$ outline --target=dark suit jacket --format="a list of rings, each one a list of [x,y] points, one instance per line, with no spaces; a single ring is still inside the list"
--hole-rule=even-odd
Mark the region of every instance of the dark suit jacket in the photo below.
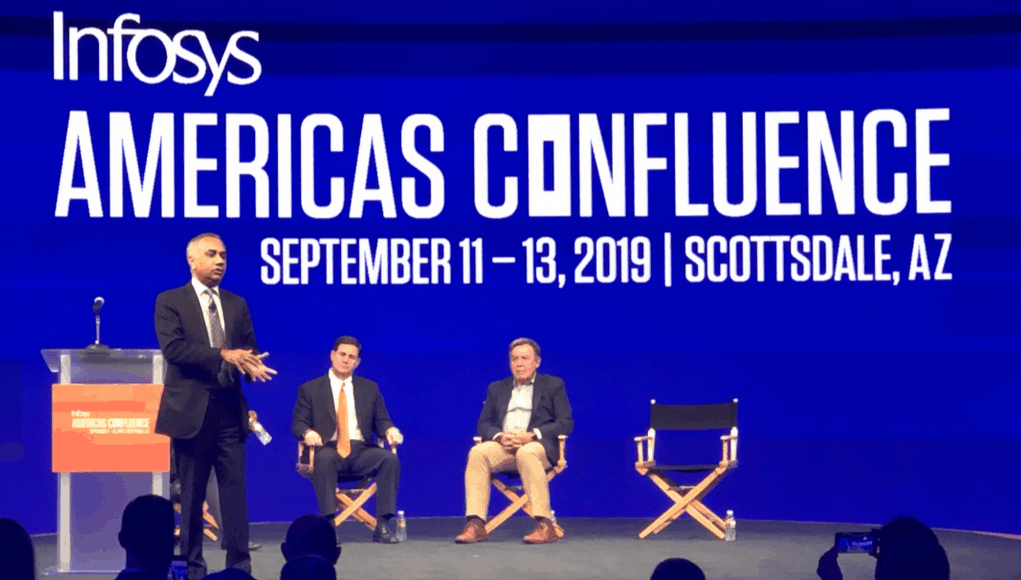
[[[532,401],[532,412],[527,430],[531,431],[538,428],[542,436],[539,441],[543,447],[550,462],[554,464],[560,459],[558,435],[569,435],[574,429],[571,406],[567,396],[564,381],[557,377],[537,373],[534,381]],[[503,380],[493,382],[488,386],[486,399],[477,426],[480,437],[485,441],[492,440],[499,432],[503,431],[503,422],[507,412],[515,380],[511,377]]]
[[[302,384],[299,388],[297,401],[293,412],[292,433],[300,440],[308,429],[316,431],[325,443],[334,436],[337,430],[337,413],[332,394],[329,378],[326,374]],[[373,444],[372,433],[383,439],[387,430],[393,426],[377,384],[373,381],[353,374],[352,385],[356,416],[358,427],[367,444]]]
[[[247,403],[241,390],[241,376],[236,368],[222,361],[218,349],[210,346],[210,337],[206,328],[198,296],[190,280],[186,285],[159,293],[155,307],[155,328],[160,347],[167,364],[166,376],[155,428],[155,432],[181,439],[188,439],[198,434],[203,422],[211,390],[235,389],[241,401],[241,423],[245,437],[249,431]],[[227,349],[246,348],[259,352],[246,300],[220,287],[219,294],[222,307],[221,319],[225,332]],[[230,386],[224,387],[218,379],[222,364],[226,364],[232,379]]]

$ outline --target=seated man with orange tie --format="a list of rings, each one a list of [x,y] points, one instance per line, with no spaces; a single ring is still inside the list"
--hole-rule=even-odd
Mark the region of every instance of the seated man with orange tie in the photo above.
[[[309,447],[319,447],[315,453],[312,479],[321,514],[332,519],[337,510],[335,491],[339,474],[373,474],[377,485],[376,508],[378,523],[373,535],[373,542],[393,544],[398,541],[389,529],[388,522],[396,512],[396,497],[400,476],[400,464],[396,455],[374,444],[372,440],[373,432],[392,446],[402,443],[403,437],[391,421],[377,384],[371,380],[352,374],[360,363],[361,343],[353,337],[343,336],[335,340],[333,350],[330,354],[331,368],[326,374],[301,385],[293,414],[292,433]]]

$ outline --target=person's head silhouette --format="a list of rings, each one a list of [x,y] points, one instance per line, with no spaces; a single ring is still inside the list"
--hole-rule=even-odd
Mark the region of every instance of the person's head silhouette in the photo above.
[[[233,568],[225,568],[224,570],[205,576],[205,580],[255,580],[247,571],[231,567]]]
[[[886,557],[877,564],[876,576],[877,580],[949,580],[950,574],[949,562],[945,551],[934,538],[922,536],[915,536],[900,541],[890,549]]]
[[[0,573],[0,579],[21,580],[35,580],[35,568],[34,551],[31,539],[25,528],[13,519],[0,518],[0,562],[4,562]]]
[[[126,569],[143,570],[166,575],[173,557],[175,524],[173,507],[170,501],[162,497],[154,495],[144,495],[136,498],[127,505],[122,515],[121,529],[118,535],[119,544],[126,550]]]
[[[333,564],[318,555],[312,554],[290,560],[286,563],[281,571],[280,580],[337,580],[336,571]]]
[[[337,562],[341,553],[341,547],[337,541],[335,529],[329,519],[320,515],[304,515],[295,520],[288,529],[285,541],[280,547],[287,562],[312,554],[317,555],[333,564]]]
[[[654,570],[649,580],[705,580],[705,576],[702,570],[695,564],[687,559],[679,558],[669,558],[659,563]]]

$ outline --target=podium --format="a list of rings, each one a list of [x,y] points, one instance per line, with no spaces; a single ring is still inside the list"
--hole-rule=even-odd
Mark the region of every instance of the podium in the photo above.
[[[169,438],[153,433],[165,369],[160,350],[138,349],[127,350],[45,349],[41,353],[51,371],[58,373],[58,381],[53,386],[53,471],[58,474],[58,564],[45,569],[45,574],[117,574],[125,565],[124,551],[117,539],[124,507],[135,497],[149,493],[168,497]]]

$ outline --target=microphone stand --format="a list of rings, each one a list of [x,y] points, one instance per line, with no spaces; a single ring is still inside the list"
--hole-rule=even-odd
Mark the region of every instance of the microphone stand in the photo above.
[[[101,323],[100,320],[99,307],[94,306],[95,319],[96,337],[95,342],[87,346],[85,350],[92,351],[97,351],[106,352],[110,350],[109,347],[100,343],[100,327]]]

